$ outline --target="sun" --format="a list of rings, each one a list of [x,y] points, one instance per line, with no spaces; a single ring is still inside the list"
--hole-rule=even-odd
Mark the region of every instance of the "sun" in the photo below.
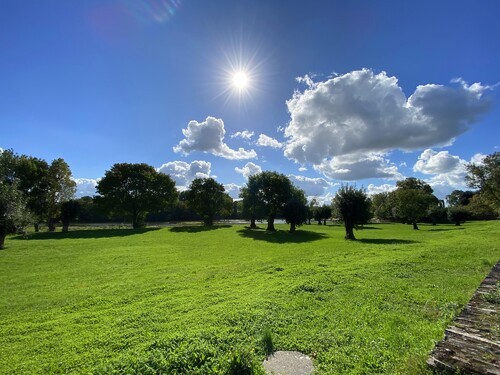
[[[247,88],[248,88],[249,82],[249,77],[247,73],[243,71],[238,71],[233,74],[232,79],[232,83],[235,88],[239,90],[243,90]]]

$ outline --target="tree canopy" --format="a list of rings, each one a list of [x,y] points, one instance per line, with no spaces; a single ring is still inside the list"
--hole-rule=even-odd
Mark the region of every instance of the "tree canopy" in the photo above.
[[[344,223],[346,233],[345,238],[347,240],[355,240],[353,229],[357,229],[359,225],[367,223],[371,217],[371,203],[364,189],[357,189],[353,186],[345,185],[338,190],[332,202],[334,207],[335,212]]]
[[[480,164],[471,163],[466,166],[467,171],[466,182],[472,188],[478,188],[483,202],[489,204],[497,213],[500,213],[500,152],[496,152],[487,156],[486,156]]]
[[[113,165],[111,169],[105,172],[105,176],[98,182],[96,189],[97,193],[96,200],[100,206],[118,215],[124,215],[132,219],[133,228],[138,228],[144,225],[144,221],[145,217],[148,212],[156,212],[169,206],[177,200],[178,194],[175,188],[175,183],[168,175],[157,172],[155,168],[144,163],[138,164],[118,163]]]
[[[223,185],[217,182],[212,178],[195,178],[192,182],[185,194],[188,206],[203,218],[204,223],[207,227],[213,225],[214,217],[219,214],[224,213],[230,214],[232,207],[232,200],[226,192]]]
[[[285,220],[290,226],[290,231],[291,233],[295,232],[297,226],[300,226],[306,222],[308,217],[308,211],[307,200],[304,191],[300,189],[293,187],[291,198],[287,201],[283,207],[283,215]]]

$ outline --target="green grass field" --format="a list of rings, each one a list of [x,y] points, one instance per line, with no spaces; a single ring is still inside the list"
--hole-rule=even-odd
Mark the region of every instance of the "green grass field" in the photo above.
[[[28,240],[11,236],[6,242],[7,249],[0,252],[0,374],[53,373],[167,373],[206,374],[227,372],[230,361],[241,354],[259,363],[265,356],[262,335],[269,330],[277,350],[298,350],[314,356],[317,374],[426,374],[425,362],[435,342],[442,338],[445,328],[468,300],[500,255],[500,222],[478,222],[456,227],[452,225],[422,226],[420,231],[412,231],[411,226],[398,224],[371,225],[356,233],[359,241],[345,242],[341,226],[303,226],[296,234],[288,234],[285,225],[276,233],[248,229],[244,226],[223,226],[208,230],[201,227],[181,227],[139,230],[115,229],[74,230],[68,233],[33,233]]]

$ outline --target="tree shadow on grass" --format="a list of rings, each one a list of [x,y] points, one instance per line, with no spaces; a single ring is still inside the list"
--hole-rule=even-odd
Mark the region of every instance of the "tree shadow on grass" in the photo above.
[[[300,243],[316,241],[322,239],[329,237],[322,233],[311,232],[309,231],[297,230],[294,234],[287,231],[280,231],[270,232],[259,228],[257,229],[250,229],[248,226],[242,229],[237,231],[239,235],[245,238],[250,238],[254,240],[271,242],[272,243]]]
[[[176,233],[197,233],[202,232],[211,231],[224,228],[228,228],[232,226],[230,225],[224,225],[202,226],[196,226],[190,225],[188,226],[180,226],[172,227],[169,231]]]
[[[391,245],[402,244],[410,244],[419,243],[419,241],[410,240],[398,239],[391,238],[389,239],[359,239],[358,241],[362,243],[371,244]]]
[[[123,237],[147,233],[153,231],[159,230],[160,228],[116,229],[95,229],[77,230],[71,231],[71,227],[69,232],[45,232],[31,233],[26,237],[21,235],[13,237],[12,239],[19,240],[25,239],[44,240],[74,239],[95,239],[100,238]]]
[[[381,230],[383,229],[378,227],[372,226],[362,226],[358,229],[361,230]]]

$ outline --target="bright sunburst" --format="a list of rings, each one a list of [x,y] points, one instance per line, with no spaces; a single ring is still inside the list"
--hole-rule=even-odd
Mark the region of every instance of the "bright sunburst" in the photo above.
[[[234,73],[232,78],[232,82],[233,86],[239,90],[243,90],[247,88],[249,84],[249,78],[246,72],[242,71],[237,71],[239,72]]]

